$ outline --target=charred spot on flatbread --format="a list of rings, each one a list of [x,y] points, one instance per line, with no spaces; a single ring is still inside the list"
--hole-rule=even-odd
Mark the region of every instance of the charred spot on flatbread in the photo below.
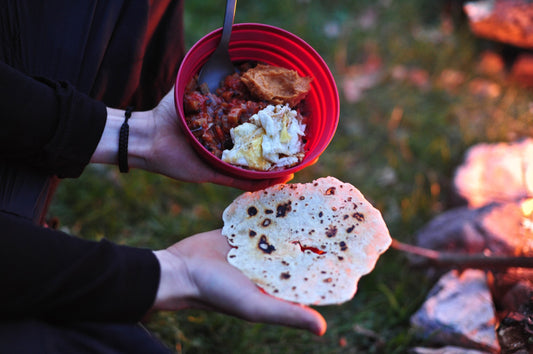
[[[286,216],[288,212],[290,212],[292,209],[292,202],[291,200],[287,201],[288,202],[278,204],[276,210],[276,217],[282,217]]]
[[[326,230],[326,235],[328,238],[335,237],[337,235],[337,231],[338,231],[336,226],[334,225],[330,225]]]
[[[291,276],[289,272],[282,272],[280,275],[280,279],[281,279],[285,280],[290,278]]]
[[[226,208],[223,214],[224,225],[222,232],[232,247],[228,254],[228,262],[238,268],[266,292],[286,300],[311,305],[337,304],[350,300],[355,294],[360,277],[372,270],[378,258],[390,245],[391,239],[386,226],[378,210],[374,208],[354,186],[328,176],[305,184],[283,184],[270,187],[262,191],[244,193]]]
[[[343,241],[342,241],[339,243],[341,251],[346,251],[348,247],[346,243]]]
[[[257,246],[263,252],[267,254],[270,254],[275,251],[275,247],[271,244],[269,244],[269,243],[266,236],[265,235],[261,235],[260,239]]]
[[[252,207],[249,207],[247,211],[249,216],[252,217],[256,215],[257,215],[258,211],[254,206],[250,206]]]
[[[262,221],[261,225],[266,228],[267,227],[272,223],[272,220],[270,218],[266,218]]]
[[[331,187],[327,189],[325,193],[327,195],[334,195],[336,190],[336,188],[335,187]]]

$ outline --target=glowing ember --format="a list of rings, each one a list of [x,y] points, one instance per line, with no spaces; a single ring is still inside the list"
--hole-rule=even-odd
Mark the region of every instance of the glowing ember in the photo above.
[[[522,226],[527,230],[533,232],[533,198],[530,198],[523,201],[520,206],[524,217],[523,219]]]
[[[521,206],[522,212],[525,217],[531,217],[531,214],[533,214],[533,198],[531,198],[524,200],[521,204]]]

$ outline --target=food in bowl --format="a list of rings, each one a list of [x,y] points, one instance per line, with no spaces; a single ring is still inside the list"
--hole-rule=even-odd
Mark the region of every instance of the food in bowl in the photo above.
[[[259,171],[266,171],[291,167],[301,162],[304,156],[306,118],[302,111],[302,102],[309,91],[312,78],[302,77],[294,70],[258,63],[247,62],[239,66],[239,72],[227,77],[214,94],[210,92],[206,85],[199,85],[196,76],[189,82],[184,95],[183,104],[187,125],[198,141],[208,150],[223,161],[238,166]]]
[[[297,111],[293,110],[287,105],[269,105],[255,114],[246,122],[230,130],[231,137],[234,144],[233,148],[223,151],[221,159],[226,162],[236,165],[263,171],[267,171],[273,168],[291,167],[300,162],[304,156],[302,140],[305,134],[305,125],[301,121],[301,117]]]
[[[276,104],[287,104],[292,107],[297,106],[307,95],[310,89],[311,77],[301,77],[296,71],[280,67],[269,65],[259,64],[255,67],[250,69],[243,73],[241,79],[250,91],[253,96],[266,101]]]

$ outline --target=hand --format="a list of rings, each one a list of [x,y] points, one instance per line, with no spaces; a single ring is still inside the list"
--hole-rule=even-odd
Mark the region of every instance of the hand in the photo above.
[[[175,107],[174,90],[171,90],[152,111],[155,129],[155,133],[151,150],[146,163],[146,169],[150,171],[159,173],[180,180],[192,182],[210,182],[235,187],[246,190],[255,190],[262,189],[274,184],[288,182],[292,177],[268,180],[249,180],[236,178],[224,174],[215,170],[201,159],[188,142],[179,125]]]
[[[323,335],[326,330],[326,323],[323,317],[316,311],[308,307],[281,300],[267,294],[262,291],[238,269],[230,265],[226,260],[226,256],[231,247],[218,229],[187,238],[166,249],[154,252],[161,265],[161,277],[160,284],[153,310],[178,310],[186,308],[195,308],[212,310],[235,316],[248,321],[283,325],[307,330],[317,335]]]
[[[173,90],[171,90],[154,109],[142,112],[134,111],[128,122],[129,128],[128,161],[129,166],[164,175],[179,180],[187,182],[209,182],[251,191],[262,189],[274,184],[286,182],[292,179],[292,175],[285,178],[257,180],[249,180],[232,177],[214,169],[202,159],[191,146],[179,126],[178,119],[175,108]],[[102,136],[90,162],[97,163],[118,164],[118,140],[120,128],[124,121],[124,111],[119,109],[107,108],[107,120]]]

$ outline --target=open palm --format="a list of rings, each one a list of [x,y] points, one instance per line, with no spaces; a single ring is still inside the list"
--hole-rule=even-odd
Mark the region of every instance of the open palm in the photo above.
[[[278,299],[265,293],[259,288],[239,270],[228,263],[225,258],[231,247],[219,229],[208,232],[194,235],[179,242],[165,250],[183,265],[186,270],[180,274],[185,274],[188,279],[179,281],[180,284],[187,284],[184,288],[189,288],[186,300],[180,299],[178,307],[198,308],[212,310],[232,315],[251,322],[261,322],[289,326],[308,330],[318,335],[322,335],[326,329],[326,323],[323,317],[316,311],[308,307]]]

